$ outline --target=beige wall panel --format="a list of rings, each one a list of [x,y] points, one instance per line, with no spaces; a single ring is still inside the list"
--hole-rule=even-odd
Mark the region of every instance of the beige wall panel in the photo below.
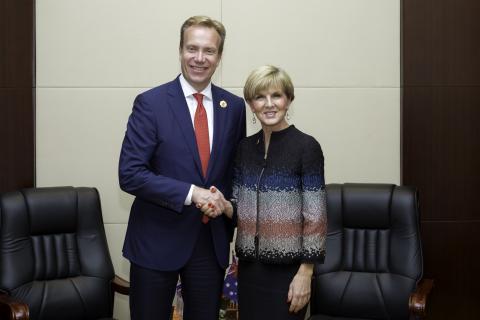
[[[220,19],[220,0],[190,1],[185,0],[171,1],[145,0],[81,0],[36,0],[36,49],[37,87],[150,87],[174,78],[180,71],[178,55],[179,34],[180,26],[187,17],[197,14],[205,14]]]
[[[289,112],[291,118],[289,122],[301,130],[315,137],[321,144],[325,158],[325,174],[327,183],[360,182],[371,182],[400,183],[400,90],[396,88],[374,88],[308,89],[296,88],[295,93],[296,97]],[[252,124],[252,114],[247,107],[247,132],[249,136],[261,129],[259,122]],[[241,94],[241,89],[230,89],[237,94]]]
[[[126,229],[126,224],[105,224],[105,229],[109,248],[116,275],[117,275],[129,281],[129,270],[130,266],[129,261],[122,257],[122,250]],[[114,313],[114,317],[119,320],[125,320],[130,319],[129,314],[129,306],[128,297],[117,293],[115,297]]]
[[[365,89],[299,89],[296,93],[296,97],[291,110],[291,122],[295,124],[302,130],[316,137],[321,144],[325,155],[326,183],[340,182],[371,182],[400,183],[400,92],[399,88],[387,89]]]
[[[127,223],[132,197],[123,192],[119,188],[117,175],[119,154],[128,118],[132,108],[132,103],[137,93],[143,89],[37,89],[36,151],[37,185],[42,186],[71,185],[76,186],[90,186],[98,188],[100,192],[105,223]]]
[[[260,65],[267,64],[279,65],[290,73],[297,87],[398,87],[400,82],[400,0],[372,0],[368,1],[348,0],[306,0],[299,2],[293,2],[289,0],[245,0],[243,1],[224,1],[222,9],[223,21],[227,29],[227,41],[222,72],[223,84],[230,87],[238,87],[242,86],[250,70]]]
[[[113,315],[114,319],[121,320],[130,320],[130,318],[129,297],[124,295],[121,295],[117,293],[115,297],[114,306],[114,311]]]
[[[247,103],[245,103],[246,113],[247,137],[257,132],[261,129],[261,127],[258,121],[254,125],[252,122],[253,113],[251,112],[249,107]],[[238,96],[243,98],[243,88],[224,88],[227,90],[237,95]]]

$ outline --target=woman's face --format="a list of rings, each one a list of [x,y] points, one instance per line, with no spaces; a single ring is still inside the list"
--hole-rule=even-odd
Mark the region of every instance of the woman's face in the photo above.
[[[258,93],[249,103],[251,110],[259,120],[263,129],[267,129],[273,131],[277,131],[287,128],[288,124],[285,118],[287,112],[291,102],[290,100],[280,88],[270,88]]]

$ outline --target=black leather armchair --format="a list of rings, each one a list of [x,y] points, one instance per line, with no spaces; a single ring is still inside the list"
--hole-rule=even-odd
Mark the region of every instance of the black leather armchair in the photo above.
[[[114,291],[127,295],[130,287],[127,282],[115,276],[107,245],[98,193],[96,189],[90,188],[56,187],[52,188],[32,188],[0,195],[0,319],[29,319],[38,320],[111,319],[113,312]]]
[[[408,187],[383,184],[329,184],[327,188],[328,228],[327,247],[325,263],[316,265],[315,269],[311,302],[311,320],[413,319],[424,316],[427,297],[433,285],[433,280],[421,280],[423,268],[422,253],[420,238],[417,196],[416,190]]]

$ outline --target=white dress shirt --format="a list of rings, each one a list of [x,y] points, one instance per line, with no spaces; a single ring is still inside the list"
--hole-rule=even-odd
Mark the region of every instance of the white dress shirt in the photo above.
[[[207,117],[209,136],[210,153],[212,149],[214,127],[213,129],[213,98],[211,88],[211,81],[205,89],[200,92],[203,96],[203,105],[206,111]],[[194,124],[194,118],[197,106],[197,101],[193,95],[193,94],[198,92],[187,82],[182,73],[179,77],[180,84],[186,100],[190,114],[191,118],[192,124]],[[194,185],[191,185],[189,192],[185,200],[184,205],[191,205],[192,199],[193,189]]]
[[[206,111],[208,124],[209,137],[210,153],[212,149],[213,135],[213,100],[211,88],[211,81],[205,89],[200,92],[203,96],[203,105]],[[191,116],[192,124],[194,124],[194,118],[197,106],[197,101],[193,95],[193,94],[198,92],[186,81],[182,73],[179,78],[182,89],[188,106],[189,110]]]

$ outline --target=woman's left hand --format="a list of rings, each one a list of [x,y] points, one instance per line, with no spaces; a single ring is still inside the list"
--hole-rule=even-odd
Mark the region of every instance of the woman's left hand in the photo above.
[[[287,302],[290,302],[290,307],[288,311],[296,313],[306,306],[310,300],[311,290],[311,282],[313,271],[313,264],[302,264],[290,284],[289,289]]]

